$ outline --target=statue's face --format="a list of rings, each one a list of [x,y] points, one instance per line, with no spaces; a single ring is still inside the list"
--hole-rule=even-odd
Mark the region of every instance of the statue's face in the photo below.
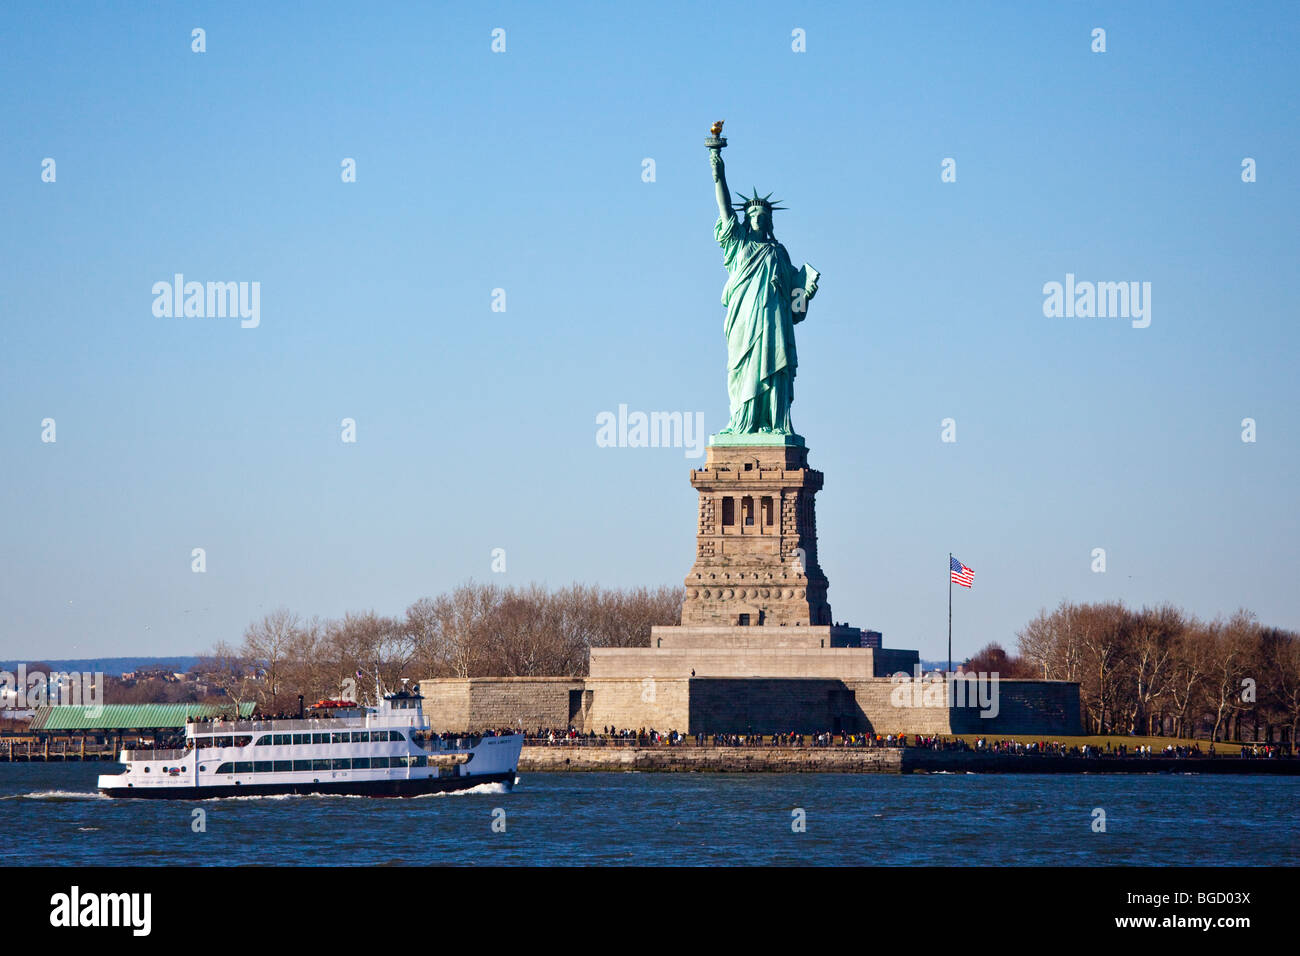
[[[754,206],[749,209],[747,213],[749,225],[752,230],[761,233],[766,233],[770,228],[770,216],[764,207],[758,206]]]

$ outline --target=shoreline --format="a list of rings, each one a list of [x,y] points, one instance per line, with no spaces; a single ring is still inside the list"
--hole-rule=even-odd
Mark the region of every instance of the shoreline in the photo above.
[[[525,745],[520,756],[519,773],[580,772],[837,773],[883,773],[887,774],[950,773],[1147,774],[1153,773],[1206,774],[1300,775],[1300,758],[1188,757],[1101,757],[995,754],[910,748],[625,746]]]

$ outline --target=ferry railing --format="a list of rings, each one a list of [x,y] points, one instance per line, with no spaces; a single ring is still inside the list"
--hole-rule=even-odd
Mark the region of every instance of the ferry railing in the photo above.
[[[478,736],[466,736],[462,737],[444,738],[435,737],[414,741],[425,750],[431,753],[442,752],[455,752],[469,750],[477,746],[485,738]]]
[[[165,750],[125,750],[126,759],[131,761],[144,760],[151,760],[162,761],[182,759],[189,751],[182,749],[169,749]]]
[[[368,719],[363,716],[344,717],[224,721],[220,720],[189,722],[186,726],[191,733],[205,734],[233,734],[240,731],[257,732],[281,732],[314,730],[319,731],[344,728],[366,729]]]

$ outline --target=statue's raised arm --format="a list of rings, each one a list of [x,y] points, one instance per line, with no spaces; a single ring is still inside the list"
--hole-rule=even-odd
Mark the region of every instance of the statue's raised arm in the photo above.
[[[719,218],[724,220],[735,215],[731,206],[730,197],[725,176],[725,167],[720,150],[710,150],[710,159],[715,187],[716,199],[719,212]]]
[[[710,137],[705,141],[709,151],[720,221],[734,217],[730,196],[725,177],[725,166],[721,154],[721,149],[726,146],[726,140],[721,136],[723,121],[716,121],[710,129]]]

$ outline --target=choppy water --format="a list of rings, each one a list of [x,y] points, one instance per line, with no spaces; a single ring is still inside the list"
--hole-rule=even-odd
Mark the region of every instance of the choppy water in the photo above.
[[[1300,778],[1173,775],[933,775],[576,773],[524,775],[512,793],[490,784],[471,792],[400,800],[335,797],[238,798],[197,802],[110,800],[94,793],[96,775],[121,769],[113,764],[0,764],[0,831],[23,848],[29,862],[75,865],[383,864],[631,865],[1053,865],[1300,865]],[[196,807],[206,811],[206,833],[190,829]],[[1095,807],[1106,812],[1106,833],[1092,832]],[[792,810],[806,813],[806,832],[792,832]],[[506,831],[493,833],[494,809],[504,808]]]

